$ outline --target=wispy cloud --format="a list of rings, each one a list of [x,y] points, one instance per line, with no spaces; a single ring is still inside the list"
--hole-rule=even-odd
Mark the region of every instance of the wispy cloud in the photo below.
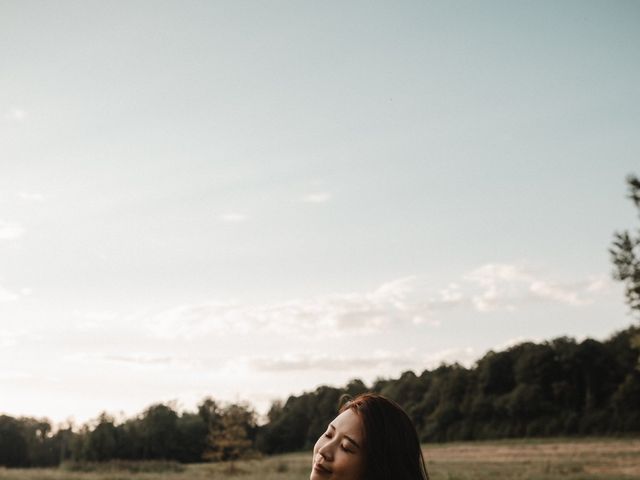
[[[15,239],[19,238],[25,233],[25,229],[20,225],[16,223],[4,221],[0,220],[0,240]]]
[[[158,356],[152,355],[140,354],[138,355],[104,355],[103,359],[110,360],[115,362],[142,365],[165,365],[173,363],[173,358],[170,356]]]
[[[581,293],[578,289],[551,283],[541,280],[536,280],[529,284],[529,290],[532,294],[542,298],[546,298],[571,305],[575,305],[578,306],[590,303],[591,300],[581,295]]]
[[[4,118],[7,120],[21,122],[25,120],[28,116],[27,112],[24,110],[20,108],[13,108],[4,113]]]
[[[82,312],[77,310],[72,312],[72,316],[77,319],[75,323],[75,328],[83,331],[103,328],[105,326],[110,322],[112,322],[118,318],[117,314],[113,312],[102,312],[92,311]]]
[[[203,368],[203,365],[209,360],[192,353],[187,356],[181,356],[144,352],[123,353],[106,351],[78,351],[64,356],[65,361],[76,363],[115,363],[132,365],[136,365],[142,367],[167,366],[171,366],[190,370]]]
[[[237,333],[241,334],[267,332],[285,335],[295,335],[312,332],[324,336],[339,336],[343,334],[368,334],[377,332],[394,325],[405,323],[430,323],[423,313],[427,306],[417,296],[410,278],[390,282],[371,292],[340,294],[308,299],[299,299],[270,304],[254,305],[245,305],[232,302],[213,302],[202,304],[181,306],[161,313],[148,319],[149,327],[159,336],[193,338],[211,333],[221,335]]]
[[[45,196],[43,194],[34,192],[18,192],[18,197],[23,200],[28,201],[38,202],[43,201],[45,200]]]
[[[317,203],[315,204],[325,203],[329,202],[332,198],[332,194],[328,192],[314,192],[306,195],[302,197],[302,201],[308,203]]]
[[[0,371],[0,380],[4,381],[27,380],[33,378],[33,374],[26,372],[14,370],[10,370],[8,371]]]
[[[458,362],[468,366],[475,361],[477,354],[472,347],[464,348],[449,349],[433,353],[419,353],[412,349],[402,352],[377,351],[367,355],[334,355],[301,353],[276,356],[255,356],[245,360],[253,370],[268,372],[280,372],[313,370],[318,371],[336,371],[334,370],[361,372],[369,370],[382,371],[394,371],[405,368],[432,368],[444,363]]]
[[[12,347],[18,344],[19,339],[24,337],[28,334],[26,330],[0,330],[0,348],[5,348]]]
[[[524,268],[509,264],[487,264],[467,273],[457,280],[439,287],[425,277],[411,276],[390,281],[371,291],[346,293],[274,303],[252,305],[235,302],[213,302],[185,305],[147,316],[144,321],[148,328],[159,337],[192,339],[211,334],[219,336],[255,333],[270,333],[293,336],[312,334],[323,337],[374,334],[398,327],[425,326],[438,327],[446,316],[446,312],[456,308],[477,313],[500,311],[514,311],[534,303],[553,303],[576,307],[589,304],[603,287],[605,279],[598,277],[567,283],[534,274]]]
[[[240,213],[234,212],[231,212],[220,215],[219,218],[220,220],[227,223],[240,223],[245,221],[248,219],[247,215]]]
[[[604,276],[591,277],[577,281],[565,282],[544,278],[520,266],[509,264],[487,264],[466,274],[463,279],[468,283],[477,286],[479,291],[472,294],[470,298],[476,309],[481,312],[500,310],[515,310],[524,303],[530,303],[536,301],[547,301],[574,306],[582,306],[591,303],[594,295],[606,289],[608,282]]]
[[[0,287],[0,303],[15,301],[19,299],[20,295],[17,294],[1,286]]]

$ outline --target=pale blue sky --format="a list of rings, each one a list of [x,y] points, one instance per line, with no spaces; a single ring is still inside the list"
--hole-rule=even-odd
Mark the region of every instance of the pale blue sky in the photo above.
[[[85,420],[103,409],[135,413],[153,401],[178,399],[187,409],[206,394],[226,400],[247,399],[262,409],[273,399],[328,383],[387,375],[457,360],[470,364],[484,352],[526,338],[541,340],[560,335],[603,337],[629,323],[620,286],[611,282],[607,250],[614,230],[637,226],[637,216],[625,196],[624,176],[639,169],[640,147],[640,3],[631,2],[430,2],[0,1],[0,365],[1,411]]]

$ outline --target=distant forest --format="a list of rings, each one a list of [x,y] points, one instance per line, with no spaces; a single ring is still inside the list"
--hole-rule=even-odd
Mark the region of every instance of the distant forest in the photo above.
[[[379,379],[369,386],[356,378],[341,389],[322,385],[314,391],[273,403],[263,425],[258,425],[256,415],[248,404],[222,405],[210,398],[205,398],[194,412],[179,412],[172,404],[154,404],[135,418],[119,421],[104,412],[95,421],[77,428],[60,428],[55,432],[48,420],[0,415],[0,464],[8,467],[51,466],[67,461],[150,460],[158,459],[191,462],[234,459],[249,453],[268,454],[309,449],[336,414],[342,396],[374,390],[395,400],[411,415],[423,442],[529,437],[591,435],[627,435],[640,433],[640,376],[637,340],[640,328],[631,327],[602,342],[590,339],[580,342],[564,337],[541,343],[522,343],[504,351],[487,353],[471,369],[457,364],[440,366],[417,375],[409,370],[396,379]]]

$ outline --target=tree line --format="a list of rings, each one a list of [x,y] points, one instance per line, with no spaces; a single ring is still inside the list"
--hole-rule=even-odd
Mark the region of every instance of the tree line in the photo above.
[[[173,404],[154,404],[136,417],[120,421],[105,413],[78,428],[67,426],[54,431],[49,420],[0,415],[0,464],[8,467],[53,466],[65,461],[150,460],[173,460],[184,463],[212,460],[232,460],[251,452],[268,454],[309,449],[335,416],[342,396],[374,391],[394,399],[406,410],[416,425],[421,440],[426,442],[568,435],[619,435],[640,433],[640,372],[637,368],[638,350],[631,340],[640,333],[640,328],[631,327],[602,342],[590,338],[580,342],[565,336],[541,343],[525,342],[500,352],[489,351],[471,369],[458,364],[446,365],[417,374],[409,370],[396,379],[378,379],[370,386],[356,378],[342,388],[326,386],[272,404],[264,424],[258,425],[256,414],[248,404],[223,405],[206,397],[194,411],[180,411]]]
[[[223,407],[208,396],[199,404],[194,412],[179,412],[174,404],[153,404],[137,416],[120,422],[104,411],[96,420],[75,428],[71,425],[60,427],[54,432],[49,420],[24,417],[16,418],[0,414],[0,465],[8,467],[53,466],[66,461],[87,462],[100,462],[112,460],[173,460],[184,463],[200,462],[204,460],[234,460],[254,445],[257,431],[256,414],[250,406],[245,404],[231,404]]]
[[[568,435],[616,435],[640,432],[640,372],[636,368],[638,352],[631,344],[631,338],[638,334],[639,329],[631,327],[603,342],[588,339],[581,342],[565,337],[542,343],[523,343],[501,352],[490,351],[470,369],[458,364],[440,366],[433,370],[425,370],[419,376],[409,370],[396,379],[378,380],[369,388],[358,380],[351,381],[344,389],[321,387],[311,393],[290,397],[283,405],[275,404],[269,413],[269,422],[261,428],[257,443],[261,450],[270,453],[310,448],[335,414],[337,403],[342,393],[355,394],[367,390],[378,392],[395,400],[405,409],[415,423],[421,440],[426,442]]]

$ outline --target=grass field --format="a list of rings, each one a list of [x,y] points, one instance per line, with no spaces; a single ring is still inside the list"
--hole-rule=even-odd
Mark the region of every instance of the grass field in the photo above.
[[[423,446],[432,480],[471,480],[480,479],[503,480],[511,479],[538,480],[567,479],[571,480],[622,479],[640,479],[640,439],[606,439],[556,440],[455,443]],[[229,473],[227,464],[205,464],[187,465],[180,471],[168,471],[161,473],[133,473],[126,470],[115,468],[102,471],[76,472],[60,469],[0,469],[0,480],[215,480],[235,479],[246,480],[307,480],[310,469],[311,453],[297,453],[270,457],[262,459],[238,462],[234,466],[237,471],[234,475]]]

